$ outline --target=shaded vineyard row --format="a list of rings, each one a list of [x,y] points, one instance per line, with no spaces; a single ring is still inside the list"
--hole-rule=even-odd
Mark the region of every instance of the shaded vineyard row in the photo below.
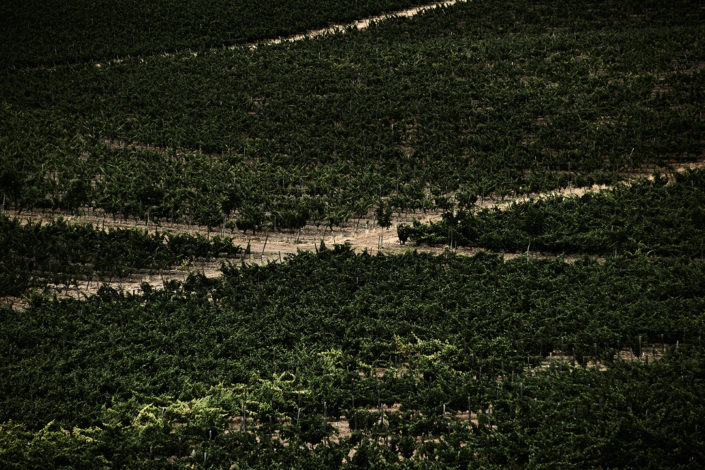
[[[74,225],[59,219],[46,224],[32,223],[22,224],[18,221],[0,215],[0,244],[3,248],[0,254],[0,295],[20,295],[32,287],[44,287],[47,283],[69,285],[80,279],[104,279],[127,276],[138,270],[162,270],[195,259],[207,259],[222,256],[233,257],[244,250],[229,238],[216,236],[210,239],[201,235],[155,233],[150,235],[146,230],[132,229],[111,229],[104,231],[89,225]]]
[[[337,411],[330,412],[325,403],[315,402],[308,389],[301,390],[299,378],[286,374],[254,379],[245,386],[195,387],[175,399],[173,395],[141,396],[114,402],[101,411],[94,426],[67,430],[52,422],[37,431],[18,423],[0,423],[0,465],[14,469],[19,461],[29,468],[68,466],[76,469],[102,466],[140,468],[316,468],[495,468],[541,466],[698,468],[705,464],[704,408],[705,360],[702,348],[679,348],[654,364],[618,362],[605,371],[561,366],[533,375],[483,379],[443,363],[438,368],[428,359],[432,380],[413,380],[407,375],[375,381],[369,376],[347,375],[340,362],[332,362],[326,371],[328,377],[358,386]],[[375,399],[375,390],[396,404],[393,412],[386,406],[365,406]],[[338,432],[340,413],[344,412],[351,431]],[[431,408],[418,403],[419,396],[440,404]],[[447,389],[454,398],[449,400],[442,396]]]
[[[485,386],[496,386],[495,376],[522,376],[526,367],[535,367],[553,350],[565,351],[582,364],[596,360],[607,363],[625,346],[639,353],[643,343],[700,345],[705,309],[705,266],[701,263],[653,260],[642,257],[595,262],[588,260],[571,263],[522,259],[504,262],[499,257],[480,255],[470,258],[447,255],[437,257],[411,253],[395,256],[356,254],[343,247],[298,255],[285,262],[262,266],[226,267],[220,280],[193,275],[182,284],[174,280],[157,292],[146,287],[141,295],[122,294],[106,287],[85,301],[70,300],[50,301],[34,295],[25,311],[2,308],[0,347],[2,354],[0,394],[0,422],[11,420],[35,428],[52,419],[64,426],[89,426],[95,424],[105,403],[129,399],[134,394],[185,396],[187,390],[224,384],[251,384],[287,372],[316,407],[326,401],[330,416],[340,416],[354,393],[360,406],[409,400],[426,413],[444,403],[465,404],[470,383],[454,380],[455,371],[463,371],[466,378],[485,377]],[[417,389],[395,380],[357,379],[359,371],[396,367],[421,369],[426,385]]]
[[[515,251],[532,250],[558,253],[615,254],[621,255],[640,252],[663,256],[682,256],[703,258],[705,251],[705,171],[698,170],[675,174],[675,183],[669,184],[667,178],[656,176],[653,181],[644,180],[628,186],[618,186],[613,190],[586,194],[580,197],[555,197],[519,203],[505,209],[483,209],[477,212],[463,210],[445,213],[441,221],[426,225],[417,223],[399,225],[397,229],[400,241],[410,240],[429,245],[446,244],[480,247],[500,251]]]
[[[16,65],[59,64],[188,49],[198,51],[213,47],[227,46],[303,32],[309,29],[426,3],[430,0],[362,0],[349,2],[312,0],[274,0],[264,3],[252,0],[224,1],[177,1],[161,0],[146,2],[123,0],[70,1],[66,2],[23,1],[11,0],[0,5],[0,63]]]
[[[618,181],[630,169],[697,159],[702,155],[705,123],[702,117],[705,52],[700,12],[677,2],[629,2],[624,14],[582,1],[538,7],[532,2],[473,2],[431,12],[410,20],[390,20],[369,30],[253,50],[215,51],[206,55],[140,58],[105,67],[77,66],[46,70],[2,70],[2,120],[0,185],[6,204],[21,208],[42,207],[69,209],[86,205],[125,215],[162,218],[216,225],[232,215],[244,228],[297,228],[308,220],[333,225],[374,208],[401,211],[450,206],[449,193],[459,194],[458,201],[493,195],[536,192],[572,184],[577,186]],[[155,153],[130,142],[155,145]],[[105,142],[125,142],[120,149]],[[499,22],[492,30],[488,18]]]

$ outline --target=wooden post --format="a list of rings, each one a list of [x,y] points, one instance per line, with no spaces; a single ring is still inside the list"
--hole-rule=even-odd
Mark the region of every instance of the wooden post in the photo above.
[[[262,251],[261,258],[262,260],[265,251],[268,240],[268,231],[266,234],[265,240]]]

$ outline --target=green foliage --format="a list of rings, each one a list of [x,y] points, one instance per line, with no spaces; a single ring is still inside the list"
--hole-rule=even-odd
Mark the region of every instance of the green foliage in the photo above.
[[[225,267],[223,279],[207,279],[193,275],[182,285],[174,281],[163,290],[146,291],[143,295],[124,294],[105,287],[87,301],[34,299],[27,311],[0,310],[0,350],[5,351],[0,371],[6,379],[0,386],[0,421],[19,420],[27,424],[55,418],[60,425],[93,425],[105,399],[127,400],[134,392],[149,395],[171,394],[187,401],[203,386],[245,384],[253,401],[247,406],[255,414],[271,412],[254,401],[294,412],[292,395],[280,395],[279,389],[301,390],[301,407],[321,414],[324,400],[332,417],[349,407],[354,389],[357,405],[394,402],[397,388],[383,388],[377,396],[375,381],[386,382],[394,377],[391,370],[381,380],[373,373],[376,367],[397,368],[403,362],[427,376],[473,371],[522,370],[529,356],[534,363],[556,348],[575,353],[575,357],[610,359],[620,346],[637,347],[639,335],[645,341],[696,341],[703,328],[705,276],[701,262],[651,260],[643,257],[596,262],[587,260],[571,263],[518,259],[504,264],[500,258],[481,254],[473,258],[411,254],[386,257],[352,253],[349,248],[321,249],[319,254],[302,253],[280,265]],[[463,387],[450,379],[414,399],[414,405],[434,409]]]
[[[660,166],[701,157],[705,122],[699,117],[703,108],[703,11],[686,2],[625,1],[614,4],[582,0],[573,2],[467,2],[407,19],[383,22],[369,30],[258,49],[219,50],[204,54],[127,58],[118,64],[61,66],[53,69],[1,69],[0,143],[0,184],[7,205],[18,209],[41,207],[64,210],[93,205],[111,213],[219,225],[226,216],[235,218],[242,230],[299,228],[306,221],[335,225],[374,208],[381,200],[395,211],[471,206],[474,197],[496,196],[619,181],[624,172],[650,164]]]
[[[424,225],[417,223],[397,226],[400,240],[412,239],[418,243],[435,244],[449,244],[449,234],[453,234],[454,245],[475,246],[501,251],[524,251],[529,247],[533,250],[560,253],[613,254],[632,256],[642,254],[665,256],[703,257],[705,246],[705,171],[697,170],[673,175],[676,181],[670,185],[664,177],[655,177],[652,181],[644,180],[629,186],[619,186],[613,190],[586,194],[581,197],[556,197],[514,204],[505,210],[481,210],[476,213],[460,211],[455,214],[446,214],[440,222]]]
[[[108,465],[109,461],[103,453],[106,445],[104,433],[100,428],[95,427],[83,429],[75,427],[69,430],[56,426],[53,421],[49,423],[40,430],[34,432],[27,430],[25,426],[10,421],[0,425],[0,465],[7,469],[44,468],[100,468]]]
[[[43,224],[30,222],[23,224],[18,220],[0,215],[0,243],[3,247],[0,257],[0,295],[20,295],[31,287],[40,287],[49,283],[70,285],[80,279],[107,279],[115,276],[124,277],[140,269],[154,270],[167,268],[197,259],[206,259],[222,256],[234,257],[242,252],[242,248],[234,244],[232,239],[216,236],[210,239],[201,235],[156,233],[150,234],[146,230],[132,229],[111,229],[104,231],[90,225],[73,225],[62,219]]]
[[[154,0],[143,4],[125,0],[112,0],[49,2],[11,0],[3,3],[0,12],[0,63],[7,65],[48,64],[107,59],[139,54],[158,54],[166,51],[185,50],[201,51],[207,48],[241,44],[262,39],[272,39],[336,23],[425,3],[420,0],[364,0],[353,2],[329,2],[318,0],[271,0],[265,3],[253,0],[223,1],[192,1]]]
[[[102,409],[97,427],[64,429],[51,422],[37,431],[11,421],[0,425],[0,463],[5,468],[28,468],[165,467],[165,460],[170,466],[207,468],[237,465],[264,469],[276,465],[300,468],[321,467],[366,468],[381,461],[391,468],[417,468],[432,462],[436,468],[519,466],[551,466],[557,463],[570,466],[670,466],[701,466],[705,459],[703,451],[703,387],[705,383],[705,360],[702,349],[680,348],[652,365],[616,362],[603,372],[590,368],[572,368],[564,364],[509,380],[506,376],[482,380],[450,368],[438,370],[432,380],[417,381],[412,394],[394,392],[409,376],[382,383],[403,405],[402,411],[390,413],[359,409],[347,416],[359,424],[353,434],[333,440],[334,431],[322,426],[322,416],[293,412],[285,403],[269,402],[277,412],[276,419],[260,419],[256,413],[244,428],[237,409],[251,392],[259,396],[272,386],[225,387],[221,385],[202,390],[187,401],[168,396],[134,397]],[[421,396],[446,381],[462,382],[463,388],[449,392],[447,414],[441,414],[437,408],[418,409],[412,397]],[[478,411],[477,423],[453,416],[454,411],[468,405]],[[286,380],[274,388],[291,397],[296,392]],[[469,394],[457,397],[463,405],[457,407],[452,395]],[[485,410],[491,401],[491,412]]]
[[[224,3],[196,1],[171,10],[161,0],[138,7],[121,0],[104,4],[20,5],[14,0],[1,6],[0,72],[0,194],[4,208],[75,212],[97,207],[109,215],[195,223],[232,230],[299,229],[309,222],[333,227],[375,209],[378,222],[387,227],[393,211],[445,210],[440,224],[397,226],[400,241],[522,249],[626,254],[602,261],[512,260],[482,253],[473,257],[355,254],[347,246],[319,249],[264,266],[223,265],[219,280],[192,273],[186,281],[130,294],[104,286],[85,300],[49,298],[33,292],[25,309],[0,306],[0,468],[556,468],[705,468],[705,296],[703,172],[682,174],[672,186],[661,179],[578,199],[554,199],[472,214],[478,198],[618,181],[628,170],[700,159],[703,148],[703,10],[686,1],[599,0],[466,2],[339,35],[275,46],[204,51],[209,47],[284,34],[416,2],[406,1]],[[0,217],[0,294],[19,293],[27,286],[167,267],[187,260],[241,253],[230,239],[117,230],[105,232],[88,226],[26,224]],[[628,347],[637,355],[656,346],[657,361],[619,359],[618,352]],[[572,356],[568,361],[545,360],[557,352]],[[156,54],[110,62],[115,55]]]
[[[376,220],[378,225],[385,228],[390,227],[391,225],[392,207],[385,203],[381,202],[375,211]]]

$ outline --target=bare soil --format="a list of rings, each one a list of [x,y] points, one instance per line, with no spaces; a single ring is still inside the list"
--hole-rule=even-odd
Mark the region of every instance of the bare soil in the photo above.
[[[443,1],[406,9],[373,16],[361,19],[348,23],[342,23],[289,36],[262,40],[247,44],[236,44],[227,47],[232,50],[244,47],[255,49],[260,47],[279,44],[287,42],[294,42],[323,36],[328,34],[343,33],[350,29],[363,30],[368,28],[374,23],[396,17],[409,18],[425,11],[440,7],[452,6],[457,3],[463,3],[469,0],[447,0]],[[94,62],[95,68],[101,68],[107,65],[117,64],[123,62],[125,58],[119,58],[100,62]],[[152,56],[169,57],[173,57],[184,52],[182,51],[178,53],[163,53],[155,54]],[[199,52],[190,51],[186,58],[197,57]],[[215,47],[210,50],[221,50],[223,47]],[[144,63],[144,58],[149,56],[144,56],[139,58]],[[56,67],[42,67],[46,69],[52,69]]]
[[[644,344],[641,349],[641,353],[638,355],[631,349],[627,348],[623,348],[612,357],[613,361],[636,361],[648,363],[660,360],[664,355],[666,350],[673,346],[669,344],[663,344],[654,343],[650,344]],[[557,365],[567,365],[570,367],[580,367],[575,357],[560,351],[554,350],[543,360],[539,366],[527,370],[533,375],[539,372],[547,370]],[[585,368],[593,368],[602,371],[607,371],[607,365],[599,361],[590,360],[586,362]]]
[[[351,29],[362,30],[369,28],[373,23],[396,17],[401,18],[409,18],[425,11],[441,7],[451,6],[457,3],[463,3],[469,0],[447,0],[434,3],[365,18],[349,23],[332,25],[328,27],[309,31],[308,32],[282,38],[272,39],[249,44],[248,46],[252,48],[289,42],[299,41],[305,39],[310,39],[329,34],[333,34]],[[241,46],[231,46],[230,49],[234,49]]]
[[[410,250],[439,254],[449,250],[444,246],[440,247],[401,245],[395,227],[401,223],[410,223],[414,220],[427,223],[440,220],[443,210],[422,211],[393,215],[391,227],[384,228],[377,225],[373,213],[369,212],[366,217],[350,219],[334,229],[310,224],[299,230],[288,230],[247,234],[238,231],[224,230],[212,230],[204,226],[180,223],[117,217],[106,214],[101,210],[86,208],[76,213],[71,213],[41,210],[23,211],[7,210],[3,213],[24,222],[45,222],[61,218],[75,224],[90,224],[105,231],[111,228],[141,228],[151,233],[160,232],[198,234],[205,236],[224,235],[231,237],[244,248],[250,246],[250,253],[238,259],[227,261],[263,264],[284,261],[288,255],[294,255],[299,251],[316,251],[323,241],[328,248],[338,244],[347,244],[359,252],[366,251],[371,254],[382,253],[402,253]],[[123,279],[78,282],[78,287],[50,286],[59,295],[81,296],[95,293],[103,281],[114,287],[136,292],[144,281],[156,288],[161,288],[167,280],[185,280],[190,269],[172,269],[156,273],[142,273]],[[591,187],[569,187],[541,193],[534,193],[514,198],[486,198],[477,202],[476,208],[506,210],[511,204],[560,196],[581,196],[587,193],[612,189],[613,186],[595,185]],[[500,253],[506,260],[522,256],[540,259],[551,259],[560,258],[569,263],[583,257],[579,255],[558,255],[554,253],[526,252]],[[220,273],[221,258],[189,267],[199,271],[209,277],[217,277]],[[650,168],[627,175],[622,185],[627,185],[642,177],[653,178],[655,170]],[[692,169],[705,167],[705,160],[671,166],[672,172],[682,172]],[[473,255],[483,250],[475,248],[453,247],[452,252],[463,255]],[[2,303],[12,302],[17,306],[23,305],[18,299],[0,299]]]

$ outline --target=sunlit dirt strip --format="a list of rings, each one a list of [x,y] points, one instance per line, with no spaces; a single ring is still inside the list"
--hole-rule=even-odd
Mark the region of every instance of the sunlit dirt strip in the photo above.
[[[560,196],[565,197],[579,197],[589,193],[597,193],[604,190],[610,190],[616,187],[632,184],[642,178],[653,180],[654,172],[633,172],[622,182],[615,185],[594,185],[590,187],[568,187],[545,192],[528,194],[513,198],[490,198],[480,199],[475,206],[479,209],[494,209],[505,210],[514,204],[551,198]],[[365,249],[372,253],[376,253],[380,251],[390,253],[406,251],[410,249],[422,252],[441,253],[448,248],[444,246],[434,247],[422,245],[416,246],[412,244],[406,245],[400,245],[395,226],[405,221],[393,219],[391,228],[383,229],[378,226],[376,230],[369,230],[352,237],[338,238],[338,243],[348,243],[354,248],[361,250]],[[581,258],[580,254],[566,256],[554,254],[530,253],[520,253],[503,253],[506,260],[527,254],[537,258],[562,258],[569,261]],[[697,162],[691,162],[671,165],[669,173],[676,173],[699,168],[705,168],[705,159]],[[441,219],[442,211],[437,211],[424,214],[416,219],[422,223],[434,222]],[[457,247],[452,250],[461,254],[473,255],[478,252],[487,250],[476,248]],[[670,175],[661,168],[657,173],[666,176]],[[332,242],[329,237],[324,239],[326,243]]]
[[[164,270],[146,270],[142,269],[126,277],[118,277],[102,278],[96,274],[92,279],[78,279],[69,284],[53,284],[49,283],[40,288],[31,289],[51,296],[56,295],[57,298],[69,298],[82,299],[97,293],[104,284],[122,292],[135,294],[141,292],[143,283],[149,284],[153,289],[162,289],[167,282],[174,281],[184,281],[192,273],[198,273],[210,278],[221,276],[221,263],[237,263],[241,259],[235,258],[219,259],[208,261],[195,261],[180,267],[175,267]],[[0,305],[12,305],[15,309],[24,310],[29,306],[28,297],[5,296],[0,298]]]
[[[409,18],[417,15],[425,11],[441,7],[446,7],[454,5],[457,3],[465,3],[470,0],[449,0],[416,7],[366,18],[350,23],[342,24],[338,24],[300,34],[287,37],[261,41],[247,45],[251,48],[255,48],[266,45],[271,45],[308,39],[339,32],[344,32],[349,29],[355,29],[360,30],[367,29],[373,23],[396,17],[403,18]],[[230,46],[230,50],[241,46]]]
[[[414,250],[427,253],[440,254],[447,250],[448,246],[401,245],[397,235],[396,226],[401,223],[410,223],[415,219],[424,224],[440,220],[443,211],[414,212],[393,216],[391,228],[383,228],[377,225],[371,212],[366,218],[352,219],[333,229],[323,226],[308,225],[302,229],[293,231],[265,232],[249,234],[224,229],[210,230],[206,227],[181,223],[148,223],[141,219],[113,217],[98,210],[86,210],[80,215],[46,211],[4,211],[6,215],[24,222],[50,221],[62,217],[69,222],[79,224],[89,223],[100,229],[120,228],[143,229],[151,233],[160,232],[200,234],[205,236],[222,235],[232,237],[236,243],[245,248],[249,246],[249,253],[235,259],[225,260],[232,263],[262,264],[284,261],[288,255],[293,255],[300,251],[315,252],[323,241],[328,248],[338,244],[348,244],[357,252],[394,254]],[[590,192],[613,189],[613,186],[599,186],[576,188],[570,187],[542,193],[536,193],[515,198],[501,199],[488,198],[478,201],[477,207],[504,210],[517,203],[559,196],[580,196]],[[121,279],[105,280],[106,284],[129,292],[139,290],[141,283],[146,282],[154,288],[162,288],[165,281],[186,279],[188,270],[171,270]],[[79,281],[73,286],[50,286],[58,295],[78,297],[93,294],[101,284],[91,281]],[[536,259],[560,259],[569,263],[584,257],[579,254],[566,255],[551,253],[529,252],[504,252],[499,254],[508,259],[524,256]],[[217,259],[191,268],[209,277],[220,276],[219,268],[222,260]],[[705,167],[705,161],[672,165],[671,172],[678,172]],[[452,252],[469,256],[487,250],[480,248],[454,247]],[[634,173],[631,178],[619,184],[627,185],[642,177],[653,179],[653,173]],[[19,299],[6,299],[2,302],[12,301],[19,306]],[[603,260],[598,256],[590,256],[594,259]]]
[[[538,193],[532,193],[513,198],[509,198],[501,200],[493,199],[480,200],[476,205],[479,208],[495,208],[504,209],[516,203],[540,200],[558,196],[569,197],[575,196],[580,197],[587,193],[596,193],[605,190],[611,190],[618,186],[629,185],[641,179],[646,179],[653,182],[655,175],[668,177],[669,182],[674,182],[673,173],[681,173],[691,170],[705,168],[705,160],[698,161],[672,164],[667,167],[657,167],[634,171],[625,174],[625,179],[621,182],[614,185],[594,185],[590,187],[568,187],[555,190]]]
[[[242,48],[255,49],[259,47],[316,38],[329,34],[342,33],[350,29],[363,30],[369,28],[373,23],[393,18],[410,18],[426,11],[441,7],[448,7],[460,3],[465,3],[471,0],[448,0],[377,15],[365,18],[348,23],[335,24],[327,27],[296,34],[281,38],[267,39],[245,44],[234,44],[226,47],[230,50]],[[158,56],[165,57],[173,57],[184,52],[158,54]],[[107,62],[107,64],[121,63],[125,59],[115,59]],[[222,50],[222,47],[214,47],[207,50],[212,51]],[[200,53],[189,51],[190,56],[197,57]],[[102,67],[101,63],[95,63],[96,67]]]

